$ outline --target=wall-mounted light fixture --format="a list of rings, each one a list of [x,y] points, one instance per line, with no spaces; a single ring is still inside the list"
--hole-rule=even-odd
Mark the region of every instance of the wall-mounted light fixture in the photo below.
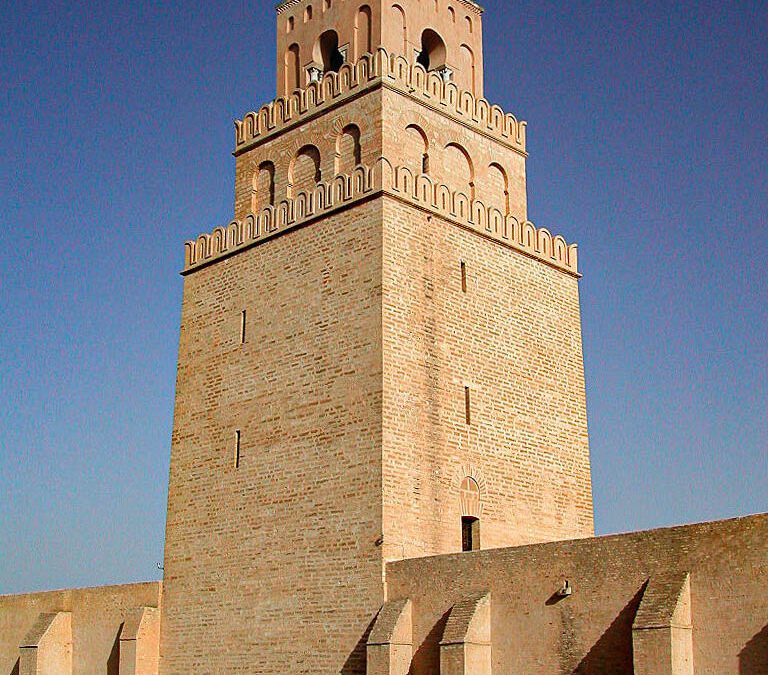
[[[436,71],[437,73],[442,79],[446,83],[451,82],[453,79],[454,71],[450,68],[448,66],[444,66]]]

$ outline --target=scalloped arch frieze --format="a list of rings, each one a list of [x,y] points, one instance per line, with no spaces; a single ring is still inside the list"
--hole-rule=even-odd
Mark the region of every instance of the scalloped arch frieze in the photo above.
[[[445,82],[436,72],[428,72],[419,63],[411,63],[402,56],[389,54],[384,48],[378,48],[374,54],[363,54],[355,64],[344,64],[338,73],[327,72],[320,82],[313,82],[285,97],[280,97],[245,115],[242,120],[235,120],[235,153],[242,151],[264,136],[299,119],[368,87],[372,87],[383,82],[403,93],[446,111],[515,150],[525,154],[527,123],[504,111],[497,105],[493,105],[483,98],[475,97],[471,92],[459,89],[454,82]]]
[[[281,200],[276,206],[268,206],[256,214],[250,214],[240,221],[232,221],[228,226],[216,228],[209,234],[202,234],[195,240],[185,244],[185,273],[305,222],[379,193],[385,193],[433,213],[573,275],[578,276],[578,249],[576,244],[568,244],[561,235],[554,236],[546,228],[538,228],[529,221],[521,222],[512,215],[505,216],[498,205],[488,205],[446,185],[437,183],[427,174],[414,174],[408,167],[396,166],[383,158],[372,167],[359,165],[349,174],[338,174],[328,181],[320,182],[311,190],[298,193],[294,198]]]

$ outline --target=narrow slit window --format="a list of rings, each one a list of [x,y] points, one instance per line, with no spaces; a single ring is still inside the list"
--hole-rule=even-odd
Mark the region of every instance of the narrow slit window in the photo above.
[[[471,425],[471,395],[470,388],[467,386],[464,387],[465,401],[465,420],[467,425]]]
[[[236,469],[240,467],[241,453],[241,431],[236,429],[235,436],[234,459],[234,465]]]
[[[246,329],[247,313],[245,309],[241,313],[240,337],[241,344],[245,344],[246,340]]]
[[[460,264],[461,278],[461,282],[462,292],[467,293],[467,276],[466,263],[462,260]]]
[[[471,516],[462,516],[462,551],[465,552],[480,550],[480,542],[479,519]]]

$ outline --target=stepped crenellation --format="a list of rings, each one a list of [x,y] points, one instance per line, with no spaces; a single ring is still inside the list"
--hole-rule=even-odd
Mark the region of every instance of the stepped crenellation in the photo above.
[[[528,220],[522,222],[493,205],[488,205],[446,185],[438,183],[426,174],[416,174],[407,167],[393,165],[383,158],[374,167],[358,166],[349,174],[339,174],[329,181],[318,183],[312,190],[299,192],[294,198],[283,199],[276,205],[270,205],[224,227],[217,227],[209,234],[202,234],[195,240],[186,242],[184,274],[313,220],[382,192],[423,209],[571,274],[578,275],[578,250],[575,244],[569,245],[561,235],[553,236],[546,228],[538,228]]]
[[[429,72],[417,63],[412,63],[400,55],[392,55],[380,47],[374,54],[365,54],[354,64],[343,64],[337,72],[327,72],[320,81],[308,84],[305,88],[296,90],[288,96],[280,97],[235,121],[235,155],[240,154],[273,133],[305,119],[314,113],[335,106],[365,89],[383,85],[397,90],[432,108],[449,113],[454,118],[522,154],[526,154],[526,132],[527,122],[518,120],[513,114],[505,113],[502,108],[459,88],[455,83],[444,80],[437,72]]]

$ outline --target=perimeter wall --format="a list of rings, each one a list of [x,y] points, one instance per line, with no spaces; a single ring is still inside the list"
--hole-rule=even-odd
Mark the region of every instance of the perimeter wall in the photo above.
[[[148,675],[152,670],[152,646],[154,642],[155,673],[159,623],[145,608],[159,608],[161,584],[157,582],[139,584],[65,590],[18,595],[0,596],[0,675],[27,675],[33,673],[121,675]],[[137,634],[148,648],[149,656],[137,660],[140,667],[125,668],[120,668],[122,642],[125,651],[134,648]],[[123,631],[124,627],[137,625],[131,640]]]
[[[439,662],[449,648],[444,635],[458,606],[466,608],[467,599],[489,598],[490,614],[480,632],[488,637],[493,673],[692,673],[754,675],[768,673],[768,546],[768,515],[606,537],[408,560],[387,564],[388,602],[411,600],[413,675],[441,672]],[[557,595],[567,579],[572,595]]]

